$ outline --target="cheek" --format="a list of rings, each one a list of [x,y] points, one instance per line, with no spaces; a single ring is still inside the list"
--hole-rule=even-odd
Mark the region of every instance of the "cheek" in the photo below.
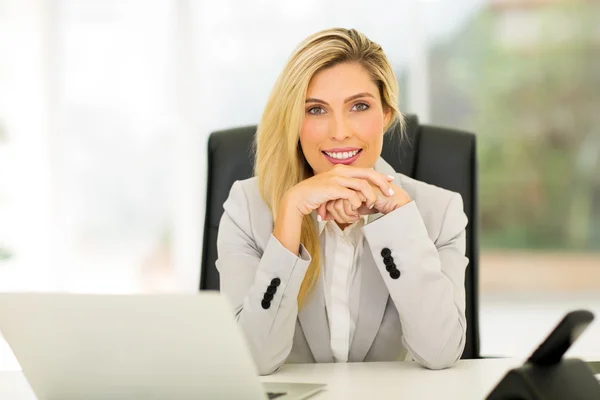
[[[327,137],[327,121],[323,118],[306,118],[303,123],[302,129],[300,135],[300,140],[305,154],[318,149],[318,147]]]
[[[353,119],[353,130],[359,134],[363,140],[368,141],[378,139],[382,136],[383,130],[383,124],[382,117],[375,113],[365,113]]]
[[[371,164],[380,156],[383,143],[383,128],[384,128],[382,116],[374,112],[372,113],[365,113],[353,119],[353,130],[363,143],[367,144],[367,151],[363,154],[362,161]]]

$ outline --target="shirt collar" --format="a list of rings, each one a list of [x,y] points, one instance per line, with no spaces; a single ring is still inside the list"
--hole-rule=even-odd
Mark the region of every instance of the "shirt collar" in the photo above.
[[[326,227],[327,223],[335,223],[335,221],[331,220],[333,221],[319,221],[317,222],[318,226],[318,235],[320,236],[325,227]],[[361,215],[361,216],[360,220],[354,223],[355,224],[361,221],[362,219],[363,225],[366,225],[369,221],[369,216],[372,214],[367,214],[369,215]]]

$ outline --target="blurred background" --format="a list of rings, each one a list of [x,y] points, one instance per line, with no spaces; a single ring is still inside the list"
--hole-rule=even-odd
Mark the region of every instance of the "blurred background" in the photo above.
[[[478,135],[480,175],[481,249],[480,293],[482,355],[526,356],[567,310],[583,307],[600,314],[600,22],[600,2],[592,0],[474,0],[386,1],[309,0],[297,1],[253,0],[0,0],[0,291],[37,290],[107,293],[117,292],[196,291],[198,286],[206,175],[206,142],[210,131],[258,122],[272,85],[294,47],[310,33],[333,26],[354,27],[382,45],[394,67],[401,87],[400,110],[417,114],[422,122],[471,130]],[[571,352],[600,356],[600,322],[594,323]]]

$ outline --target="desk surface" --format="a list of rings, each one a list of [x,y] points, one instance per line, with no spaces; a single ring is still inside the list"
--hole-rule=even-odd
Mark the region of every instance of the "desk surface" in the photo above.
[[[504,375],[508,370],[521,364],[523,360],[513,359],[484,359],[482,360],[462,360],[454,367],[446,370],[434,371],[423,369],[414,363],[398,362],[332,364],[306,364],[284,365],[278,373],[260,379],[264,382],[306,382],[327,384],[327,389],[314,397],[315,400],[337,399],[341,400],[390,398],[405,399],[441,399],[456,400],[483,399]],[[37,400],[23,375],[20,371],[0,371],[0,399],[21,400]]]
[[[521,360],[513,359],[484,359],[482,360],[463,360],[451,369],[432,371],[420,367],[415,363],[397,362],[331,364],[316,364],[284,365],[280,371],[274,375],[261,378],[265,382],[311,382],[328,384],[327,389],[314,398],[319,400],[334,399],[381,399],[386,398],[409,399],[458,399],[462,400],[475,399],[482,400],[509,369],[521,364]]]
[[[387,398],[410,399],[428,399],[438,398],[463,400],[484,398],[505,373],[509,369],[520,364],[520,360],[514,359],[461,360],[455,367],[446,370],[436,371],[426,370],[413,363],[395,362],[335,364],[308,364],[284,365],[278,373],[260,379],[264,382],[307,382],[324,383],[328,385],[327,389],[314,397],[315,400],[338,399],[348,400],[352,399]],[[20,371],[0,371],[0,399],[23,400],[35,400],[36,398],[24,377]]]

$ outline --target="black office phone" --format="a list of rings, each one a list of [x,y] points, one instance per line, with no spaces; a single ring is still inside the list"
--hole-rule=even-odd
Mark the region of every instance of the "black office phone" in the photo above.
[[[600,400],[600,385],[589,366],[584,361],[577,359],[562,359],[565,353],[594,319],[593,314],[586,310],[576,310],[567,314],[532,354],[524,365],[510,370],[489,394],[486,400],[567,400],[571,399],[586,400]]]
[[[576,310],[568,313],[559,323],[549,335],[532,354],[527,361],[536,365],[546,366],[558,363],[566,352],[588,326],[594,319],[594,315],[590,312],[586,310]]]

